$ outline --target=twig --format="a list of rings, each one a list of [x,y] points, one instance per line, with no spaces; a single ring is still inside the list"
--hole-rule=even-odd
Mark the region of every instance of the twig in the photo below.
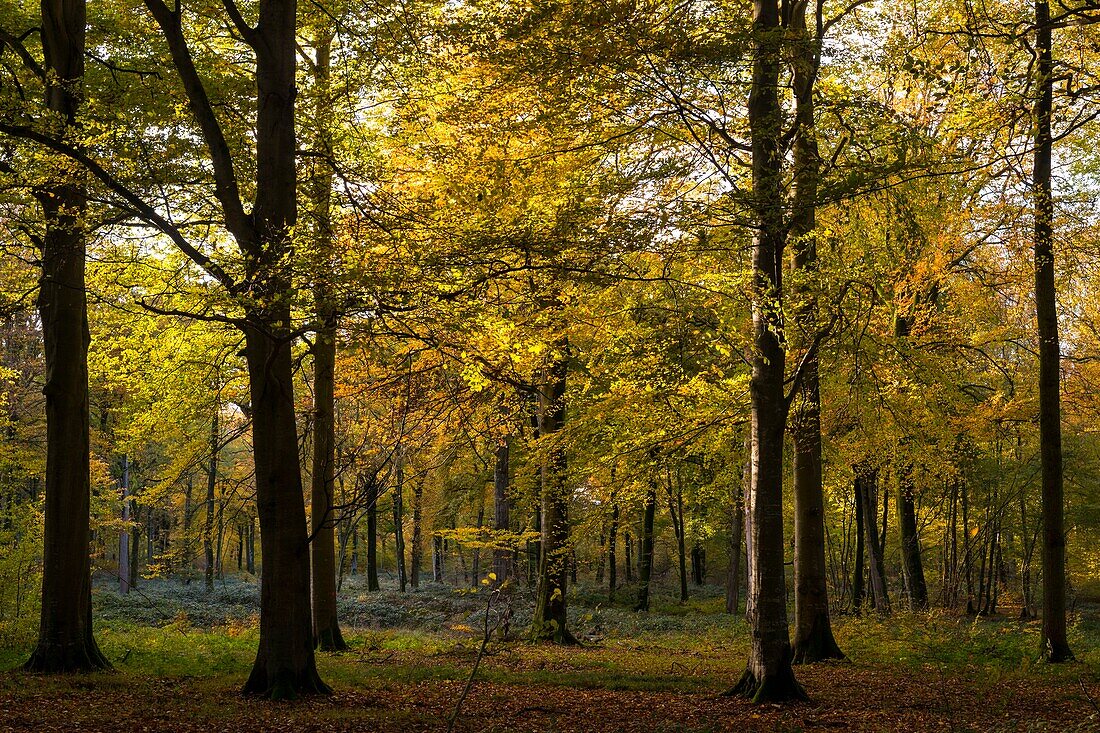
[[[491,638],[499,624],[499,615],[497,623],[490,627],[490,612],[494,599],[500,595],[500,587],[490,592],[486,608],[482,643],[462,693],[456,703],[448,724],[447,733],[452,733],[462,706],[473,684],[479,665]]]
[[[1084,683],[1083,679],[1079,674],[1078,678],[1079,684],[1086,699],[1097,713],[1100,714],[1100,707],[1088,691],[1087,687]]]

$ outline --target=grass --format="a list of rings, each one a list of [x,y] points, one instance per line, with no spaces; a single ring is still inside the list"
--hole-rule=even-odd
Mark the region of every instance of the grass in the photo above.
[[[1038,664],[1039,624],[1006,618],[974,619],[938,612],[877,617],[837,616],[833,628],[849,663],[798,669],[812,695],[839,709],[846,704],[845,685],[864,697],[869,686],[919,688],[934,711],[954,726],[954,710],[976,701],[982,715],[1011,721],[1023,689],[1042,688],[1081,715],[1095,709],[1087,687],[1100,681],[1100,613],[1086,605],[1074,616],[1070,638],[1080,663],[1054,666]],[[620,604],[607,604],[601,594],[582,591],[573,599],[573,629],[592,641],[580,649],[533,645],[520,640],[494,641],[477,677],[480,696],[516,698],[515,690],[528,689],[536,700],[525,707],[542,710],[542,696],[589,694],[704,696],[711,701],[740,676],[748,653],[748,634],[743,620],[723,614],[720,589],[707,589],[682,605],[669,595],[659,595],[650,614],[631,613],[625,593]],[[123,598],[108,589],[95,590],[97,640],[117,671],[61,680],[29,679],[21,673],[0,674],[0,729],[5,710],[21,709],[34,694],[66,698],[139,692],[167,708],[181,695],[197,702],[186,713],[189,719],[219,724],[241,712],[236,694],[254,659],[258,636],[254,589],[249,584],[229,585],[209,596],[165,581],[146,585],[141,594]],[[363,607],[345,615],[360,622],[344,628],[350,652],[317,655],[321,676],[341,694],[361,702],[322,713],[390,725],[404,719],[412,729],[438,719],[470,672],[478,647],[483,595],[435,586],[404,595],[390,589],[359,602],[364,593],[352,584],[343,595],[344,606],[390,607],[380,620],[366,626]],[[34,642],[34,625],[28,619],[0,623],[0,667],[13,670],[27,657]],[[363,700],[379,699],[397,694],[391,714],[360,707]],[[802,723],[777,718],[772,729],[799,730]],[[431,713],[413,699],[426,696],[434,700]],[[531,601],[522,590],[515,599],[517,610]]]

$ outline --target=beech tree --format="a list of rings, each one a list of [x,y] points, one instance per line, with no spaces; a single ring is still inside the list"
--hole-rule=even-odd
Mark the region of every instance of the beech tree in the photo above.
[[[87,194],[83,169],[66,160],[36,194],[43,213],[45,230],[40,243],[42,261],[38,300],[45,352],[47,448],[45,475],[46,492],[42,598],[38,644],[25,666],[27,670],[50,673],[109,668],[93,637],[89,553],[89,433],[88,352],[89,332],[85,280]],[[77,149],[81,146],[80,119],[86,46],[86,8],[84,0],[44,0],[41,5],[43,65],[39,67],[28,54],[23,59],[45,85],[45,106],[50,124],[47,139]]]
[[[748,508],[748,532],[752,548],[748,566],[749,575],[751,647],[747,670],[732,691],[758,702],[795,699],[806,697],[792,670],[793,656],[788,628],[783,551],[783,446],[789,405],[784,390],[786,356],[783,338],[783,255],[785,244],[783,161],[782,155],[783,115],[778,91],[782,59],[784,32],[777,0],[755,0],[753,6],[753,44],[752,85],[748,106],[752,160],[751,206],[754,224],[752,267],[753,306],[752,399],[752,479]]]
[[[1064,501],[1060,393],[1061,349],[1056,301],[1055,260],[1053,242],[1054,201],[1052,187],[1053,50],[1050,8],[1046,0],[1035,0],[1036,72],[1035,130],[1033,164],[1035,302],[1039,349],[1039,416],[1041,449],[1043,540],[1043,604],[1042,652],[1047,662],[1065,662],[1073,659],[1066,633]]]

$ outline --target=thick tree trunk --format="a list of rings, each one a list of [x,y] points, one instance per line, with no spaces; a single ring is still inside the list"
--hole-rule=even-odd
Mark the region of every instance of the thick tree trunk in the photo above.
[[[507,440],[502,440],[496,450],[494,472],[494,530],[499,533],[508,533],[511,527],[510,520],[509,475],[509,445]],[[513,554],[511,543],[503,545],[498,538],[493,558],[493,571],[496,576],[496,584],[502,584],[510,578]]]
[[[554,445],[550,449],[542,472],[541,517],[542,521],[541,548],[535,610],[532,625],[532,635],[535,639],[552,641],[561,644],[575,644],[576,640],[567,627],[567,604],[569,544],[570,538],[568,511],[569,501],[566,471],[566,458],[564,446]],[[568,344],[562,341],[556,347],[563,356],[551,364],[541,406],[540,434],[543,440],[556,441],[565,421],[565,397]]]
[[[749,565],[751,604],[750,616],[751,648],[746,671],[732,691],[758,702],[774,702],[805,698],[805,693],[795,678],[787,617],[783,530],[783,446],[788,406],[784,392],[785,354],[782,336],[782,262],[784,243],[782,133],[782,110],[778,95],[783,38],[778,0],[754,0],[752,83],[748,111],[752,150],[753,212],[755,223],[752,269],[754,342],[751,381],[753,472],[750,507],[752,552]]]
[[[83,220],[87,199],[84,185],[78,178],[62,172],[60,181],[38,193],[46,224],[41,251],[41,273],[38,305],[45,354],[46,452],[42,596],[38,642],[24,669],[48,674],[109,668],[95,641],[92,626],[89,548],[90,532],[89,409],[87,357],[89,336],[85,281],[86,245]],[[41,34],[47,74],[46,107],[64,120],[62,135],[68,137],[75,129],[84,69],[86,10],[84,0],[41,0]]]
[[[262,559],[260,638],[257,659],[243,691],[278,699],[302,693],[330,691],[316,672],[312,628],[309,544],[299,457],[293,386],[292,342],[288,335],[292,321],[290,305],[291,281],[284,271],[291,254],[290,235],[297,219],[295,110],[297,53],[295,0],[260,0],[254,38],[258,108],[256,126],[256,194],[251,215],[256,241],[242,247],[255,253],[255,270],[248,271],[259,307],[250,309],[244,329],[253,421],[253,438]]]
[[[1053,152],[1053,140],[1051,126],[1053,110],[1053,69],[1052,32],[1049,6],[1045,0],[1035,0],[1038,97],[1035,110],[1036,126],[1033,168],[1035,291],[1036,317],[1039,345],[1040,450],[1042,481],[1043,547],[1042,557],[1043,581],[1042,653],[1047,662],[1062,662],[1074,659],[1067,640],[1066,613],[1064,501],[1060,398],[1060,346],[1057,312],[1053,228],[1054,210],[1051,173]]]
[[[928,606],[928,597],[917,527],[913,482],[911,474],[913,466],[907,465],[901,469],[899,477],[899,490],[896,498],[899,523],[899,531],[902,554],[902,565],[906,587],[910,602],[910,609],[914,611],[926,610]]]
[[[650,608],[650,588],[651,584],[654,554],[654,526],[656,502],[656,489],[651,485],[644,499],[642,518],[642,534],[640,540],[639,573],[640,584],[634,610],[648,612]]]
[[[260,633],[258,655],[243,692],[278,699],[310,692],[328,692],[327,686],[320,680],[315,666],[310,599],[310,559],[303,490],[299,467],[297,431],[293,397],[292,357],[290,344],[274,324],[290,322],[289,305],[276,309],[275,318],[264,318],[264,325],[246,328],[246,358],[249,371],[253,426],[253,440],[262,559]]]

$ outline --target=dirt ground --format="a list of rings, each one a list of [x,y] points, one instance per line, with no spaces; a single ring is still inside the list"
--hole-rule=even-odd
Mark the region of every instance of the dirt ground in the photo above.
[[[945,677],[935,672],[901,671],[846,664],[799,668],[799,675],[814,701],[788,706],[755,705],[708,690],[700,693],[591,689],[563,686],[475,682],[458,718],[455,731],[598,731],[602,732],[743,731],[1100,731],[1100,684],[1066,677],[1011,679]],[[189,679],[143,679],[123,672],[46,681],[13,671],[0,677],[0,731],[117,731],[121,733],[215,731],[444,731],[464,683],[456,680],[397,683],[376,679],[369,686],[339,689],[332,696],[277,703],[243,699],[225,678]]]

